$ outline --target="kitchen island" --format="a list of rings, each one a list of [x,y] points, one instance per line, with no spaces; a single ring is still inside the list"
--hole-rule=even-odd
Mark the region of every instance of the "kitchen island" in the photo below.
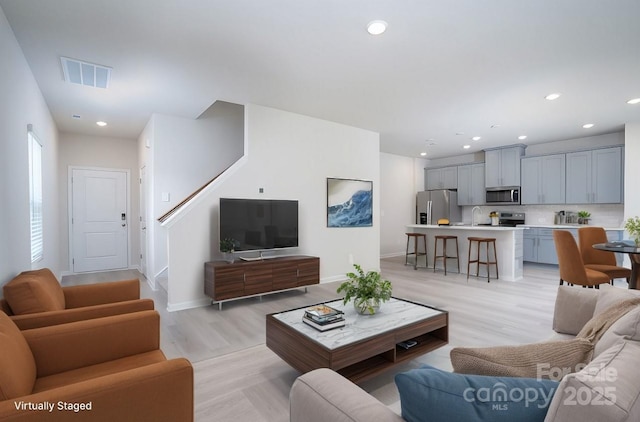
[[[466,274],[468,257],[469,237],[482,237],[495,238],[497,253],[499,273],[499,279],[507,281],[516,281],[523,278],[523,235],[524,227],[513,227],[472,225],[457,225],[447,226],[412,224],[407,226],[407,233],[422,233],[427,235],[427,262],[429,267],[433,269],[434,243],[434,237],[438,235],[453,235],[458,237],[460,269],[461,273]],[[447,252],[448,256],[455,255],[455,242],[449,241],[447,245]],[[457,272],[457,267],[455,260],[448,260],[447,272]],[[486,282],[486,266],[480,265],[480,277],[484,277]],[[473,276],[476,270],[475,264],[471,265],[470,272]],[[491,278],[495,277],[495,270],[492,265],[491,272]],[[481,259],[485,259],[485,250],[483,246]],[[440,254],[442,245],[439,241],[438,249]],[[442,264],[442,260],[438,260],[438,269]],[[475,257],[475,246],[472,253]]]

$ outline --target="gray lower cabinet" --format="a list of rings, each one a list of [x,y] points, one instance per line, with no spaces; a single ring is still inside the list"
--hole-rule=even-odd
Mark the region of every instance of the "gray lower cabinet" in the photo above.
[[[524,261],[547,264],[553,264],[558,265],[558,260],[553,235],[554,228],[529,228],[523,232],[523,243]],[[622,240],[622,236],[623,232],[618,230],[606,230],[608,241],[617,241]],[[578,244],[578,228],[562,228],[559,230],[567,230],[571,232]],[[622,266],[623,260],[623,254],[616,253],[617,265]]]

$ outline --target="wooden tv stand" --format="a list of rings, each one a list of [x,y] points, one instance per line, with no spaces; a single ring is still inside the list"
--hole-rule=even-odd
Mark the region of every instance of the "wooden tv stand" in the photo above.
[[[221,261],[205,262],[205,282],[204,289],[206,295],[212,298],[212,303],[217,303],[221,310],[223,302],[236,299],[250,297],[299,288],[319,283],[319,257],[300,256],[293,256],[270,258],[257,261],[238,261],[231,263]]]

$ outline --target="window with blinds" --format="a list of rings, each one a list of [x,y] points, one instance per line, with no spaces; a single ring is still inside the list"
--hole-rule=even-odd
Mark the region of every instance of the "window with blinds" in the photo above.
[[[42,175],[42,145],[33,132],[31,125],[28,125],[28,132],[29,166],[29,172],[30,216],[31,244],[31,262],[35,263],[43,258],[43,198]]]

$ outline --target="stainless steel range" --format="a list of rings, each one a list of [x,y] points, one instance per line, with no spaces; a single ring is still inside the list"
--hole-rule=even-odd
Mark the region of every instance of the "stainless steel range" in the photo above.
[[[508,227],[514,227],[518,225],[522,225],[525,224],[525,213],[514,212],[502,211],[497,211],[498,217],[499,226]]]

